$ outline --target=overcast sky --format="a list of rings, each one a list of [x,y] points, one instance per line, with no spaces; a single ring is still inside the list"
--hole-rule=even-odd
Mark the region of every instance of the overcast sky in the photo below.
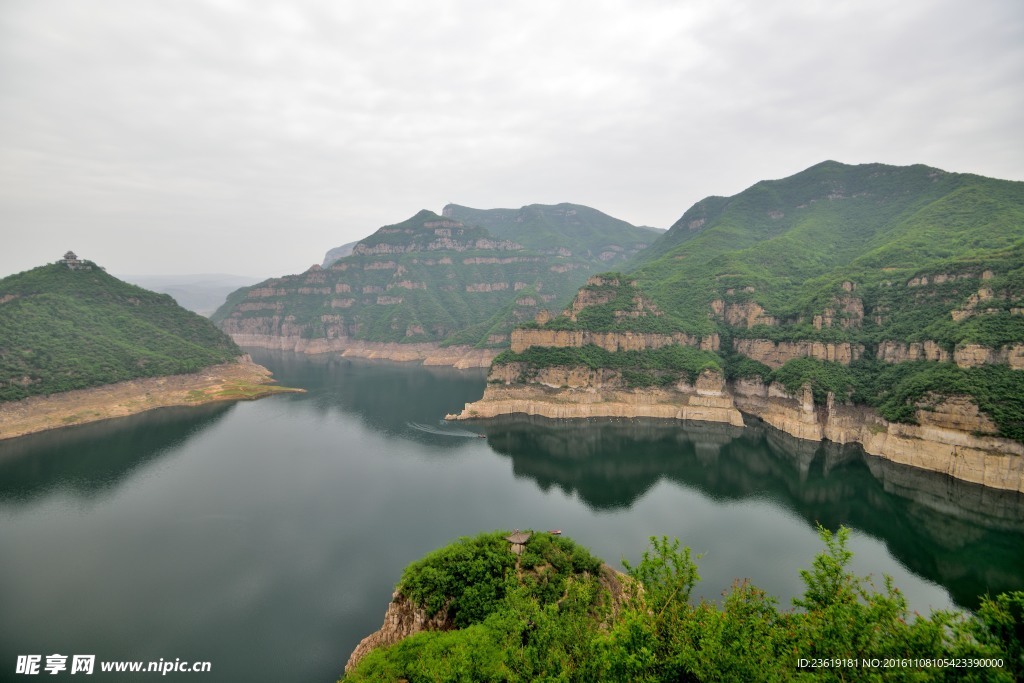
[[[269,2],[222,0],[0,0],[0,277],[56,260],[69,248],[117,273],[230,273],[263,277],[298,272],[321,260],[325,251],[428,208],[438,212],[449,201],[482,209],[568,201],[588,205],[635,224],[667,227],[704,195],[732,195],[761,179],[785,177],[828,158],[848,163],[928,164],[942,169],[1024,181],[1024,3],[1019,0],[882,0],[782,2],[651,0],[487,3],[425,0]]]

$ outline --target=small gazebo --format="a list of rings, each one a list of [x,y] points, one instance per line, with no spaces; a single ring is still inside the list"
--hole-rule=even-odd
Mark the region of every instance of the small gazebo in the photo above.
[[[512,553],[518,556],[523,552],[525,544],[532,535],[528,532],[520,532],[517,528],[515,532],[505,538],[511,545],[511,549]]]

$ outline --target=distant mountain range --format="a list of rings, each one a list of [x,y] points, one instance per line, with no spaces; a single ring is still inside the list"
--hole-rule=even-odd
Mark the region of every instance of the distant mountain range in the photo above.
[[[150,290],[171,295],[179,305],[207,317],[223,304],[229,294],[239,288],[257,283],[260,278],[227,274],[146,275],[117,275],[120,279]]]
[[[563,306],[590,274],[624,263],[655,241],[657,234],[583,206],[562,203],[556,206],[531,205],[520,209],[479,210],[449,205],[442,216],[426,210],[401,223],[385,226],[352,246],[350,254],[331,261],[334,255],[349,249],[347,245],[327,253],[328,268],[317,266],[304,273],[271,279],[234,292],[212,318],[228,334],[307,339],[346,339],[381,342],[428,342],[486,347],[507,345],[510,331],[516,324],[533,319],[541,309]]]

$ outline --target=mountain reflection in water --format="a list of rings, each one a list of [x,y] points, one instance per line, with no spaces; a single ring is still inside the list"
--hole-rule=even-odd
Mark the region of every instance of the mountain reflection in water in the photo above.
[[[808,522],[834,529],[844,523],[882,540],[897,559],[914,572],[948,588],[959,605],[975,607],[981,594],[1021,589],[1024,563],[1024,496],[963,482],[941,474],[918,470],[865,454],[860,447],[801,441],[761,423],[743,429],[726,425],[694,423],[685,425],[655,420],[561,420],[516,416],[486,422],[485,431],[492,449],[511,459],[515,476],[533,479],[545,491],[552,487],[577,496],[595,511],[630,507],[662,479],[697,490],[717,500],[767,499],[790,510]]]
[[[249,402],[164,410],[0,442],[0,662],[28,653],[77,652],[114,660],[180,657],[214,662],[217,680],[337,680],[347,655],[363,637],[377,629],[404,566],[461,536],[502,528],[558,528],[614,565],[623,557],[636,562],[652,534],[673,536],[702,556],[696,597],[716,600],[734,579],[746,577],[788,606],[804,589],[798,574],[821,549],[814,525],[851,526],[852,569],[860,574],[891,574],[913,609],[974,607],[980,593],[1024,588],[1024,503],[1018,494],[990,490],[864,456],[859,449],[798,441],[760,424],[747,428],[669,421],[560,421],[522,418],[445,424],[442,417],[481,397],[487,373],[255,350],[252,358],[272,370],[278,383],[308,390]]]

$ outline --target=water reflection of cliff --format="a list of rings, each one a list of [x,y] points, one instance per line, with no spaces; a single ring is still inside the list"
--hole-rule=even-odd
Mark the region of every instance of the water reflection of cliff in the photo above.
[[[0,502],[25,502],[57,490],[69,492],[84,498],[96,497],[113,490],[133,472],[221,420],[234,404],[216,403],[201,406],[164,408],[132,416],[49,431],[0,442]]]
[[[820,523],[832,529],[843,523],[878,538],[909,569],[948,588],[958,603],[972,608],[982,593],[1024,589],[1024,495],[986,488],[865,455],[860,448],[798,440],[762,424],[743,429],[711,424],[680,425],[661,421],[558,421],[541,418],[516,417],[489,421],[486,430],[492,449],[511,458],[515,476],[533,478],[543,490],[553,486],[574,494],[595,510],[631,506],[660,480],[668,480],[718,499],[765,498],[796,512],[810,524]]]

